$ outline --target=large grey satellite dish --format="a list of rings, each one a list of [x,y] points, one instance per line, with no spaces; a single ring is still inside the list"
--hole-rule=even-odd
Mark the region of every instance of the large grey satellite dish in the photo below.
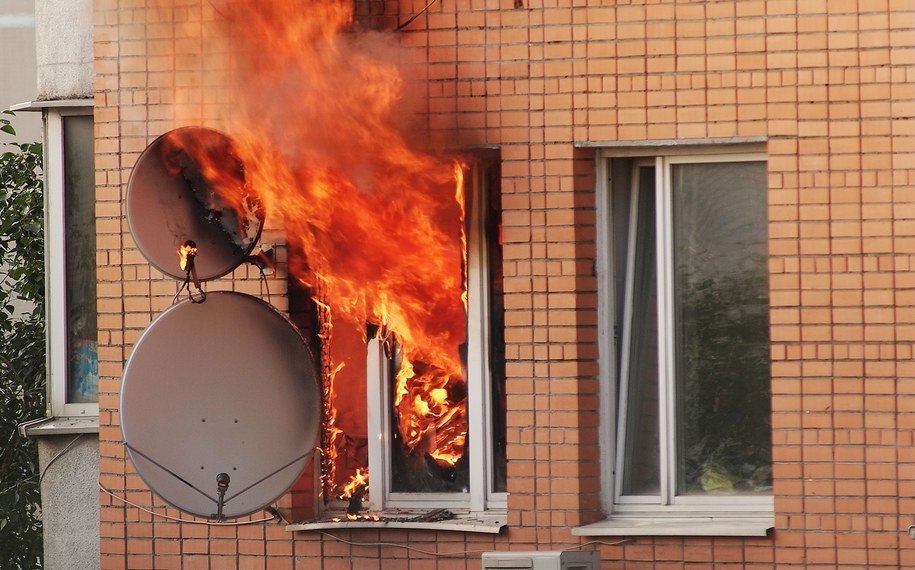
[[[126,198],[127,218],[131,233],[140,251],[152,265],[167,275],[181,280],[188,276],[179,263],[179,248],[190,241],[196,243],[197,253],[194,262],[196,280],[205,281],[221,277],[241,265],[251,252],[260,236],[264,218],[263,208],[246,186],[244,169],[235,149],[233,141],[223,133],[203,127],[183,127],[165,133],[150,144],[139,157],[131,173]]]
[[[170,307],[150,324],[135,346],[123,374],[120,402],[121,429],[129,457],[148,486],[170,504],[188,513],[209,518],[236,517],[260,510],[284,494],[300,476],[316,444],[320,423],[321,397],[316,370],[307,345],[292,324],[270,305],[253,296],[230,292],[211,292],[204,303],[185,301]]]

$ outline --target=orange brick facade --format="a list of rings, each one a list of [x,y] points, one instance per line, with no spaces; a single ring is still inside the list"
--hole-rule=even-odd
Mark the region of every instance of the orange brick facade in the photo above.
[[[915,543],[905,531],[915,518],[915,168],[915,5],[909,0],[634,0],[554,3],[525,0],[440,0],[399,34],[401,43],[423,56],[428,103],[424,116],[435,144],[457,147],[497,147],[501,157],[508,401],[508,528],[498,535],[392,530],[335,531],[340,541],[318,532],[291,532],[277,524],[223,527],[171,522],[101,494],[101,558],[103,569],[341,568],[479,569],[481,550],[576,549],[591,539],[571,535],[571,528],[600,520],[600,413],[597,330],[595,150],[606,144],[709,140],[766,140],[768,177],[775,531],[765,538],[635,537],[623,542],[604,536],[596,545],[604,568],[847,568],[900,567],[915,564]],[[157,12],[138,0],[95,0],[95,107],[97,194],[101,484],[118,495],[172,517],[181,515],[150,493],[126,459],[119,426],[118,397],[123,365],[142,331],[173,299],[176,283],[155,273],[133,243],[124,218],[124,198],[131,167],[155,136],[186,123],[218,127],[219,94],[209,91],[199,45],[183,40],[185,30],[215,17],[216,1],[176,0],[172,9]],[[426,6],[424,1],[390,1],[376,6],[374,27],[390,30]],[[261,295],[263,286],[254,270],[242,269],[212,285]],[[284,309],[282,270],[285,252],[280,246],[280,270],[270,285],[273,304]],[[265,239],[282,244],[280,231],[269,226]],[[409,544],[425,553],[381,543]]]

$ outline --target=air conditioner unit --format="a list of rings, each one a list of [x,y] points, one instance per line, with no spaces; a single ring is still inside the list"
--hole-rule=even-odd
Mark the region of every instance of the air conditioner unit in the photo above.
[[[524,551],[510,552],[495,551],[482,553],[482,570],[600,570],[600,557],[598,551]]]

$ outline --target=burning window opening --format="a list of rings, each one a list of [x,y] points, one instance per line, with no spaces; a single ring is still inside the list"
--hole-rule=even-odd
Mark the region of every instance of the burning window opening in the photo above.
[[[461,231],[456,234],[463,250],[458,270],[462,273],[460,299],[464,317],[460,336],[464,341],[427,359],[423,353],[410,354],[407,340],[386,325],[388,316],[383,310],[375,323],[358,327],[340,316],[326,299],[327,275],[314,270],[291,291],[290,305],[300,305],[292,296],[308,295],[313,309],[313,323],[305,328],[313,331],[322,369],[324,404],[319,471],[321,511],[330,516],[326,520],[418,522],[454,518],[454,507],[466,510],[472,486],[484,486],[494,493],[504,492],[504,362],[501,272],[500,206],[497,190],[489,195],[469,196],[464,205],[462,192],[456,195],[462,205]],[[488,394],[475,399],[488,404],[490,427],[475,426],[473,438],[489,438],[478,444],[494,457],[485,461],[491,471],[486,484],[472,476],[468,407],[472,390],[467,381],[481,383],[485,375]],[[487,169],[482,173],[474,173],[473,186],[498,188],[498,169]],[[477,367],[468,367],[469,344],[497,343],[476,353]],[[480,318],[479,307],[471,318],[467,307],[474,307],[474,295],[476,305],[484,304],[493,315]],[[411,506],[388,500],[393,496],[409,497]],[[419,515],[391,514],[404,509],[424,511]],[[474,207],[485,211],[470,216]],[[482,321],[470,326],[469,318]]]
[[[389,354],[389,363],[394,369],[390,376],[397,379],[388,405],[394,410],[391,442],[395,446],[394,479],[412,480],[403,491],[424,492],[465,492],[467,486],[466,461],[462,462],[467,433],[465,376],[460,347],[434,346],[434,350],[410,350],[396,332],[387,328],[387,315],[383,309],[378,324],[369,326],[369,331],[334,326],[334,309],[322,299],[327,277],[315,271],[313,277],[324,390],[321,478],[322,495],[326,507],[333,500],[347,501],[347,517],[354,518],[369,495],[369,478],[367,408],[352,414],[355,401],[366,399],[351,397],[360,392],[352,383],[365,387],[366,369],[364,357],[368,338],[382,338]],[[461,286],[459,293],[465,312],[463,326],[466,330],[466,229],[464,225],[463,168],[457,164],[454,170],[456,185],[455,197],[459,214],[456,224],[459,229]],[[420,471],[426,472],[425,481],[417,483],[415,474]],[[462,332],[444,338],[467,336]],[[437,478],[446,484],[433,484]]]

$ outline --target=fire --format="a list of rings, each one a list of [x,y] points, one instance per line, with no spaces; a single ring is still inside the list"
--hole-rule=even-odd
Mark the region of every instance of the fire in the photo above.
[[[161,164],[174,176],[184,178],[193,192],[193,196],[208,222],[220,225],[230,239],[243,250],[257,240],[264,215],[261,203],[248,189],[243,168],[231,138],[216,130],[196,128],[179,128],[165,134],[162,138],[160,149]]]
[[[464,209],[464,167],[453,157],[426,150],[410,110],[421,106],[413,97],[426,91],[403,70],[413,68],[392,34],[354,32],[352,2],[340,0],[220,2],[219,17],[224,26],[190,26],[186,32],[204,34],[201,40],[231,47],[224,74],[208,88],[234,97],[219,126],[234,139],[248,189],[255,194],[273,222],[282,222],[290,251],[289,271],[299,282],[319,291],[320,311],[334,320],[321,328],[327,348],[322,360],[328,385],[335,386],[324,411],[333,415],[332,428],[340,431],[322,441],[322,451],[333,462],[344,452],[355,453],[356,445],[344,437],[364,428],[364,420],[344,417],[353,405],[352,387],[364,383],[366,324],[378,325],[395,339],[401,355],[395,375],[394,402],[397,428],[407,452],[426,456],[443,467],[454,467],[463,456],[467,439],[466,387],[460,350],[466,339],[466,288],[467,243]],[[326,487],[346,488],[351,483],[332,474]],[[367,470],[356,469],[353,479],[367,478]]]
[[[464,276],[463,291],[461,297],[464,307],[465,313],[468,308],[468,288],[466,279],[467,277],[468,248],[465,221],[466,221],[466,201],[464,181],[464,171],[466,166],[456,162],[454,165],[454,176],[456,181],[455,190],[455,199],[460,208],[460,240],[462,259],[462,273]]]
[[[451,393],[464,391],[464,380],[459,368],[450,372],[424,364],[419,372],[408,356],[404,356],[404,361],[396,376],[394,405],[397,412],[399,430],[407,449],[414,450],[424,441],[430,456],[445,465],[452,466],[462,457],[466,434],[466,409],[464,397],[454,398]]]
[[[350,498],[358,488],[363,487],[368,488],[368,470],[366,469],[359,468],[346,484],[343,486],[340,494],[341,498]]]
[[[181,270],[184,271],[188,269],[190,259],[191,261],[197,254],[197,248],[193,241],[186,241],[177,251],[179,258],[179,265]]]

